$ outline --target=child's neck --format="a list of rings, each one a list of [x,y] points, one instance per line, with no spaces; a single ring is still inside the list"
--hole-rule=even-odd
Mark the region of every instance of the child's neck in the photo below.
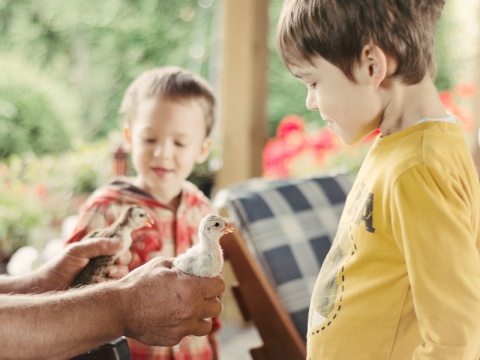
[[[181,202],[182,193],[181,191],[178,195],[172,198],[168,198],[168,199],[161,196],[155,195],[156,194],[151,194],[157,201],[163,204],[167,205],[173,210],[176,212],[177,211],[179,207]]]
[[[146,192],[156,200],[160,203],[167,205],[176,211],[180,205],[182,194],[181,190],[176,194],[172,194],[171,196],[158,192],[153,191],[147,186],[145,184],[140,177],[136,177],[133,182],[134,185],[139,188]]]
[[[393,84],[395,88],[390,99],[389,99],[383,115],[382,121],[380,125],[380,129],[383,136],[389,135],[417,124],[419,120],[426,118],[441,118],[447,116],[444,106],[441,102],[433,82],[429,77],[418,84],[414,85],[405,85],[397,83]]]

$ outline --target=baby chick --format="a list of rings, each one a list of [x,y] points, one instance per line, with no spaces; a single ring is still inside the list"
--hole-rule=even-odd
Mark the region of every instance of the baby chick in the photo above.
[[[173,262],[174,266],[184,272],[202,277],[214,277],[219,274],[223,266],[223,253],[218,240],[225,234],[233,232],[233,226],[226,222],[221,216],[210,214],[201,219],[198,233],[199,237],[199,242],[190,248],[183,254],[179,255]]]
[[[106,228],[95,230],[86,235],[83,239],[97,237],[120,237],[123,243],[122,247],[114,256],[101,256],[91,259],[87,265],[74,280],[71,285],[73,287],[81,285],[86,285],[94,283],[98,277],[105,277],[107,269],[123,252],[128,251],[132,243],[131,232],[135,230],[146,226],[151,228],[153,221],[145,209],[137,205],[135,205],[128,208],[116,221]]]

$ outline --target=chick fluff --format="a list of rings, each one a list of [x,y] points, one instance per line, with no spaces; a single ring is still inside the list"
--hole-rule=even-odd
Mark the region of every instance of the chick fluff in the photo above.
[[[225,234],[233,232],[233,226],[220,216],[212,214],[208,214],[201,220],[198,232],[199,238],[199,242],[190,248],[183,254],[179,255],[172,264],[177,268],[186,273],[202,277],[214,277],[219,274],[223,266],[223,253],[218,240]]]

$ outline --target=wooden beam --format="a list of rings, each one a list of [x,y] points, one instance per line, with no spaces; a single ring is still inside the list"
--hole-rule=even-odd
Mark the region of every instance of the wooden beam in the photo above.
[[[261,175],[261,156],[266,137],[266,113],[267,73],[268,48],[267,44],[268,24],[268,0],[226,0],[224,4],[224,26],[222,87],[220,103],[220,110],[222,138],[223,166],[216,177],[216,187],[220,188],[252,177]]]
[[[478,173],[480,178],[480,113],[480,46],[477,42],[477,48],[475,66],[475,74],[474,78],[476,87],[474,106],[473,110],[475,126],[474,127],[474,131],[470,138],[470,142],[471,150],[474,162]],[[480,7],[478,7],[478,11],[477,18],[480,18]]]

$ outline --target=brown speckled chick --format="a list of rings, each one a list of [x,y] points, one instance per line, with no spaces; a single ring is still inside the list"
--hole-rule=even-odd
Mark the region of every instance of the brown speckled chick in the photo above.
[[[71,284],[72,287],[96,283],[98,278],[106,276],[107,270],[124,251],[129,251],[132,241],[131,232],[135,230],[146,226],[150,227],[153,225],[153,221],[145,209],[137,205],[135,205],[128,208],[116,221],[106,228],[95,230],[86,235],[83,239],[98,237],[118,237],[122,239],[123,245],[121,249],[114,256],[101,256],[91,259],[86,267],[80,273]]]

